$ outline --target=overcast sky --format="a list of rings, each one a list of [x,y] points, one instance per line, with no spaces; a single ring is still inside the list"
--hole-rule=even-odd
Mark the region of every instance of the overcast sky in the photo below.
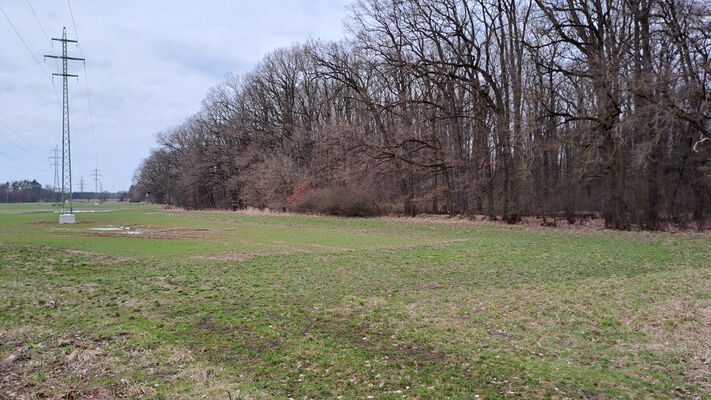
[[[4,15],[0,14],[0,181],[34,179],[45,185],[52,185],[54,173],[48,158],[55,145],[61,146],[61,78],[54,78],[54,85],[48,75],[59,70],[62,65],[42,58],[44,54],[59,54],[61,47],[56,43],[52,46],[42,29],[51,37],[60,37],[64,25],[69,38],[78,38],[81,47],[69,46],[69,56],[86,57],[86,67],[80,62],[70,62],[70,72],[80,76],[69,80],[73,174],[74,191],[79,191],[80,177],[84,178],[87,192],[95,189],[90,174],[95,165],[102,171],[104,191],[126,190],[129,186],[135,169],[155,145],[155,133],[178,124],[198,110],[208,89],[224,79],[227,73],[241,74],[249,71],[262,57],[273,49],[310,39],[339,39],[344,35],[343,23],[350,0],[243,0],[169,1],[125,0],[119,1],[71,0],[76,32],[66,0],[0,0],[0,6],[26,43],[27,49]]]

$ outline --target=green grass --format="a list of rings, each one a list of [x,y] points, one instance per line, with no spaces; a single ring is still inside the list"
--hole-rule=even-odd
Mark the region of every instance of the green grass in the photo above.
[[[293,215],[253,215],[241,213],[165,211],[156,206],[105,203],[98,207],[111,211],[77,214],[78,225],[38,224],[59,219],[46,204],[0,205],[0,377],[0,399],[12,392],[32,397],[229,398],[450,398],[711,398],[711,238],[701,235],[535,230],[483,224],[395,219],[351,219]],[[129,226],[142,235],[90,230],[108,226]]]

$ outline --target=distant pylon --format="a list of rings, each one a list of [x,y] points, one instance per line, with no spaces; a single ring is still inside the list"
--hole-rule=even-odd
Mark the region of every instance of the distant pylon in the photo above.
[[[84,183],[83,176],[81,176],[80,179],[80,192],[83,193],[84,191]]]
[[[51,150],[52,154],[49,159],[53,161],[54,173],[53,189],[54,193],[54,201],[58,201],[60,198],[56,195],[61,194],[57,191],[61,188],[60,187],[59,166],[58,161],[60,158],[58,145],[55,145],[55,148]]]
[[[99,178],[103,177],[102,176],[102,174],[98,171],[101,171],[97,168],[96,167],[93,171],[92,169],[92,176],[94,177],[95,183],[95,192],[98,193],[99,193]]]
[[[53,73],[52,76],[62,76],[63,80],[63,116],[62,147],[62,192],[61,196],[62,212],[66,211],[65,207],[67,202],[69,203],[69,212],[73,213],[72,194],[71,157],[69,114],[68,77],[78,77],[78,75],[68,74],[68,60],[85,61],[84,58],[69,57],[67,54],[67,43],[77,43],[76,40],[67,39],[65,26],[63,30],[62,38],[52,38],[51,41],[58,41],[62,43],[62,56],[49,55],[45,55],[46,58],[62,59],[62,73]]]

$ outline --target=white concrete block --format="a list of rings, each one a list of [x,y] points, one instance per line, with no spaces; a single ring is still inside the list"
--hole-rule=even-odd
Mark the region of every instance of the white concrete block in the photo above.
[[[75,222],[75,215],[73,214],[61,214],[59,217],[59,223],[62,224],[74,224]]]

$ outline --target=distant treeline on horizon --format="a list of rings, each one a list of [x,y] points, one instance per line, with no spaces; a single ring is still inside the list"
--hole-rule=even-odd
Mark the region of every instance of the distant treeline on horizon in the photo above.
[[[50,186],[43,187],[37,180],[22,180],[3,183],[0,183],[0,203],[16,203],[39,202],[56,202],[60,200],[61,191],[56,191]],[[102,200],[114,199],[123,201],[128,199],[128,192],[123,191],[115,192],[108,192],[73,192],[72,196],[74,200]]]

